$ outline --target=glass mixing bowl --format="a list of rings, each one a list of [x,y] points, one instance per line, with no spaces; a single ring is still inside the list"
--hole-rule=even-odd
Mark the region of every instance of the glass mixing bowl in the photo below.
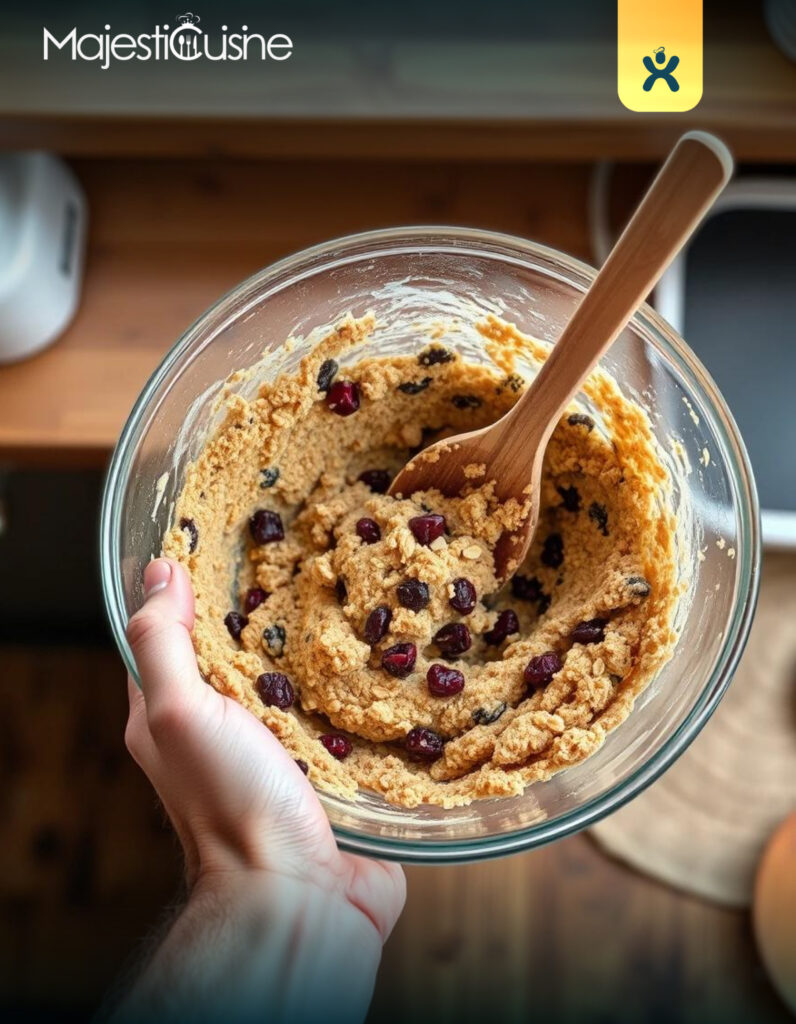
[[[312,340],[311,333],[347,313],[375,313],[380,326],[365,347],[350,355],[416,351],[428,340],[419,329],[440,321],[459,325],[445,339],[471,360],[486,360],[474,320],[495,312],[540,340],[553,343],[596,271],[561,253],[518,238],[467,229],[422,227],[378,231],[336,240],[286,258],[245,281],[210,308],[172,347],[137,400],[114,454],[106,484],[101,518],[101,569],[106,604],[115,638],[130,673],[137,671],[125,634],[126,623],[142,602],[142,569],[159,552],[185,472],[218,420],[217,397],[231,371],[256,365],[252,379],[239,379],[230,386],[251,395],[261,377],[295,365]],[[481,800],[459,809],[394,807],[368,792],[355,802],[319,793],[341,848],[406,861],[447,862],[481,858],[526,849],[567,835],[618,809],[662,773],[699,733],[728,686],[745,642],[753,614],[759,577],[760,539],[757,497],[747,455],[735,424],[712,379],[687,346],[652,309],[644,305],[601,363],[627,395],[648,411],[661,456],[669,463],[680,525],[677,542],[685,593],[676,613],[680,635],[674,656],[638,699],[632,713],[590,758],[516,797]],[[301,339],[295,347],[283,345],[289,336]],[[582,395],[582,408],[598,416]]]

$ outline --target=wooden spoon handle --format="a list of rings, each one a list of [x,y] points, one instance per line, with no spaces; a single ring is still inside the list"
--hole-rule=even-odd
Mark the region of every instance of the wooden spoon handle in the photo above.
[[[544,444],[567,406],[604,352],[608,349],[692,233],[732,174],[732,157],[724,144],[712,135],[696,131],[685,134],[675,146],[569,322],[535,380],[510,415],[515,432],[527,430],[529,436]]]

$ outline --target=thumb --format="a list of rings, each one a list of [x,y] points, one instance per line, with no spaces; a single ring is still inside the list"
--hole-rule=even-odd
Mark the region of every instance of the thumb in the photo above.
[[[144,572],[145,604],[130,619],[127,629],[127,638],[133,653],[150,716],[160,707],[173,706],[203,692],[205,688],[199,673],[190,633],[194,622],[194,599],[189,578],[183,567],[175,560],[160,558],[149,563]]]

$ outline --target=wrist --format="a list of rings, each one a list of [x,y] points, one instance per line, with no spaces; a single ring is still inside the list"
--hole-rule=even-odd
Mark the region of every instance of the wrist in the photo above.
[[[348,900],[342,890],[328,889],[312,881],[268,871],[250,869],[205,873],[198,878],[182,915],[190,933],[205,932],[215,950],[224,949],[223,957],[215,953],[213,968],[222,989],[229,990],[228,977],[235,976],[242,1007],[266,1000],[274,1020],[311,1020],[322,1013],[327,1020],[354,1021],[365,1019],[382,951],[382,938],[370,918]]]
[[[189,1017],[199,1024],[224,1020],[231,1024],[245,1023],[266,1018],[274,1022],[322,1019],[332,1022],[360,1022],[366,1017],[381,953],[381,937],[372,922],[339,892],[327,890],[310,881],[259,870],[207,871],[198,877],[189,897],[149,965],[114,1019],[120,1024],[149,1018],[175,1023]]]
[[[268,869],[236,866],[228,868],[203,869],[198,872],[189,893],[186,911],[204,916],[226,918],[236,922],[268,919],[269,927],[276,924],[293,931],[300,939],[305,932],[316,928],[331,932],[342,928],[353,937],[356,932],[363,942],[371,939],[380,950],[384,940],[372,919],[347,897],[343,885],[327,885],[310,877],[298,877]]]

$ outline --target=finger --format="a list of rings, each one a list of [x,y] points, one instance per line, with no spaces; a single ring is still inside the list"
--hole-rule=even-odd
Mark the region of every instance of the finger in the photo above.
[[[175,560],[167,558],[159,558],[151,561],[144,569],[144,588],[146,601],[153,600],[157,594],[167,591],[177,617],[182,621],[189,632],[194,628],[194,599],[190,578],[182,565]]]
[[[136,762],[146,774],[157,791],[164,809],[176,831],[184,850],[186,859],[186,873],[190,876],[193,871],[197,856],[195,844],[189,829],[175,812],[166,794],[164,787],[160,785],[162,773],[162,762],[155,742],[149,730],[144,696],[132,677],[128,676],[127,683],[130,709],[125,737],[127,747]]]
[[[132,678],[128,676],[127,684],[128,688],[129,712],[124,734],[125,744],[129,752],[138,765],[149,775],[154,769],[156,758],[155,746],[149,730],[144,697],[140,689]]]
[[[129,674],[127,678],[128,703],[131,717],[136,714],[145,713],[145,704],[143,694],[140,688],[134,680]]]
[[[162,558],[149,563],[144,574],[146,600],[141,609],[131,618],[127,628],[127,636],[137,665],[150,722],[166,708],[179,709],[192,699],[199,699],[205,688],[199,673],[190,633],[194,619],[194,602],[189,578],[181,565],[172,560]]]
[[[387,940],[404,907],[406,896],[406,879],[402,868],[398,863],[370,859],[347,853],[345,861],[349,876],[346,887],[346,894],[351,903],[368,916],[379,932],[383,943]]]

